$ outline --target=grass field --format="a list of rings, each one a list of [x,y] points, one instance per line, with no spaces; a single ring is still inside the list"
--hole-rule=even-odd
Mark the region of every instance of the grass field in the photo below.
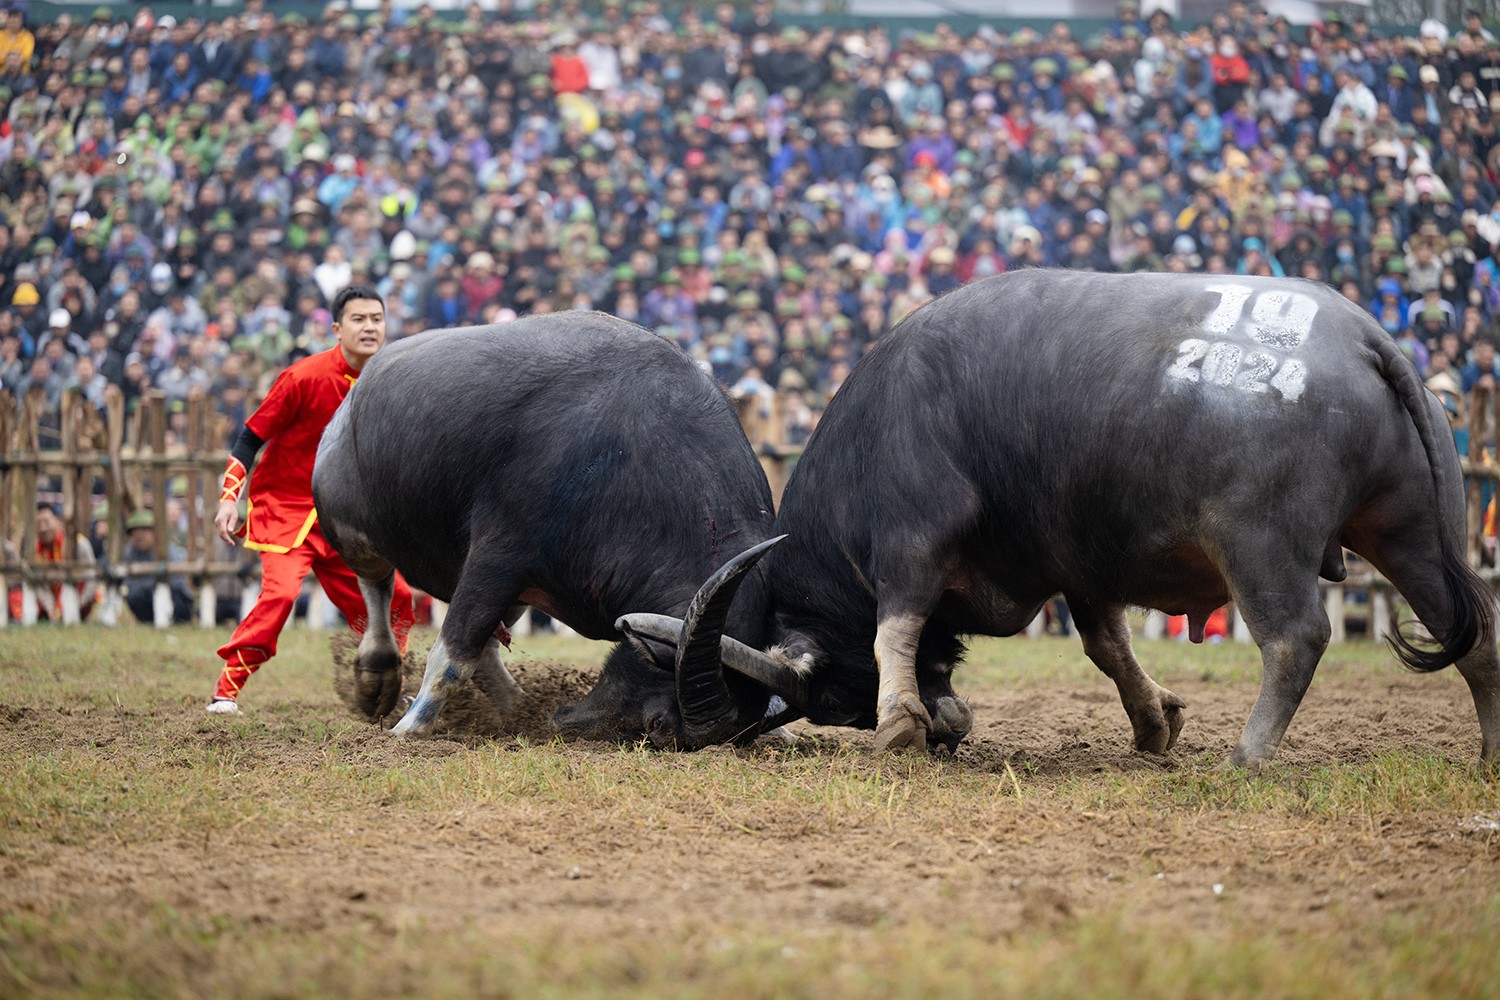
[[[219,633],[86,628],[0,631],[0,997],[1116,997],[1496,997],[1500,988],[1500,793],[1474,766],[1480,741],[1471,700],[1455,672],[1412,677],[1381,649],[1351,643],[1329,652],[1275,766],[1257,777],[1219,769],[1254,700],[1260,670],[1252,647],[1141,643],[1146,669],[1191,703],[1181,745],[1169,760],[1134,754],[1118,699],[1070,639],[978,642],[956,682],[975,708],[976,731],[955,757],[875,756],[868,733],[803,729],[800,743],[682,754],[547,739],[464,735],[403,743],[349,715],[334,695],[329,633],[288,631],[279,657],[249,683],[242,719],[204,716]],[[571,667],[594,668],[603,645],[535,636],[520,640],[510,662],[530,691]]]

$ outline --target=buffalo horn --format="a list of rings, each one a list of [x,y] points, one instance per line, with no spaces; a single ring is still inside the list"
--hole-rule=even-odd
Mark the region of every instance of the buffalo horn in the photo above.
[[[720,654],[723,665],[763,685],[794,707],[806,704],[806,683],[801,674],[778,662],[767,654],[727,635],[721,637]],[[645,613],[622,615],[615,626],[633,642],[648,641],[664,644],[675,649],[681,637],[683,621],[669,616]]]
[[[696,745],[708,745],[733,736],[738,723],[733,717],[732,702],[724,676],[720,651],[722,634],[732,601],[743,578],[766,552],[784,539],[784,535],[765,541],[737,555],[718,570],[704,583],[690,603],[683,622],[677,649],[676,678],[678,701],[685,735]],[[727,724],[731,731],[722,731]]]

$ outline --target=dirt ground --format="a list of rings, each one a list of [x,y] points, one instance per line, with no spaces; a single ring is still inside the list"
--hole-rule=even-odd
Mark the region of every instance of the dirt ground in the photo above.
[[[1162,803],[1160,810],[1092,808],[1065,791],[1076,783],[1182,766],[1182,760],[1222,756],[1234,742],[1256,696],[1253,683],[1174,683],[1192,709],[1174,762],[1130,752],[1129,731],[1111,688],[1097,681],[1047,683],[972,699],[977,729],[953,760],[927,766],[992,774],[996,803],[1019,787],[1026,808],[979,802],[942,823],[904,821],[902,809],[865,823],[824,822],[815,800],[772,801],[728,815],[711,801],[682,801],[670,821],[617,808],[560,816],[545,798],[476,805],[436,817],[397,809],[360,816],[312,816],[252,845],[203,844],[186,835],[146,844],[113,844],[107,839],[46,845],[24,865],[0,856],[0,907],[46,914],[70,903],[128,914],[165,904],[195,914],[231,913],[287,929],[472,925],[505,929],[553,922],[577,932],[626,932],[701,915],[817,930],[862,927],[911,919],[962,923],[995,935],[1062,924],[1089,912],[1143,913],[1189,932],[1240,919],[1292,933],[1353,912],[1368,920],[1420,912],[1463,914],[1483,907],[1500,883],[1500,813],[1368,815],[1357,803],[1304,818],[1283,809],[1217,811]],[[1307,773],[1328,762],[1357,762],[1381,753],[1431,750],[1452,761],[1455,772],[1472,766],[1480,743],[1471,700],[1450,670],[1448,677],[1321,675],[1281,749],[1283,766]],[[574,670],[534,665],[516,672],[529,696],[515,720],[484,719],[480,704],[445,737],[400,744],[371,726],[340,735],[341,751],[370,770],[416,756],[458,754],[507,731],[546,741],[552,708],[585,692],[588,678]],[[123,740],[149,720],[96,715],[80,728],[59,711],[4,708],[0,753],[36,753]],[[261,761],[293,773],[327,748],[290,748],[273,738],[231,734],[187,711],[148,721],[165,729],[163,741],[239,741],[248,768]],[[891,766],[870,752],[871,734],[803,729],[803,754],[858,771]],[[583,768],[617,748],[582,744],[546,748]],[[750,749],[741,756],[775,769],[775,754]]]

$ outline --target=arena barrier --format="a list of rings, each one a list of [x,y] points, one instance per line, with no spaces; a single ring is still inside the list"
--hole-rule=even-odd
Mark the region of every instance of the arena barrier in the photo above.
[[[42,448],[43,401],[38,391],[19,403],[0,391],[0,541],[0,582],[7,596],[19,591],[19,614],[12,613],[13,600],[0,601],[0,624],[35,624],[46,590],[62,585],[56,609],[63,624],[81,621],[80,586],[102,592],[93,619],[110,626],[121,620],[121,590],[128,579],[155,579],[154,625],[171,624],[168,578],[178,574],[191,582],[200,626],[214,627],[226,603],[246,609],[256,596],[258,559],[219,541],[213,528],[229,425],[205,394],[197,393],[173,408],[159,390],[146,393],[128,418],[120,389],[110,386],[102,412],[89,405],[75,389],[65,392],[56,433],[61,447]],[[1500,485],[1500,469],[1486,445],[1500,425],[1500,393],[1476,387],[1455,424],[1466,481],[1469,560],[1493,587],[1500,578],[1495,562],[1494,517],[1485,514]],[[778,503],[814,418],[802,392],[764,390],[734,394],[734,402]],[[1349,576],[1341,584],[1322,584],[1334,643],[1357,637],[1383,641],[1389,630],[1395,591],[1381,575],[1349,553]],[[36,556],[36,500],[61,504],[65,536],[61,560],[45,561]],[[128,514],[143,507],[153,510],[157,547],[150,561],[124,562],[124,524]],[[108,507],[105,572],[97,561],[78,557],[78,537],[93,538],[98,525],[92,515],[101,502]],[[311,628],[332,627],[338,620],[320,589],[312,582],[304,622]],[[1138,621],[1137,634],[1150,640],[1167,636],[1166,617],[1152,611]],[[1249,643],[1249,632],[1230,607],[1228,638]],[[1041,635],[1049,623],[1041,614],[1026,633]],[[432,623],[440,625],[445,607],[434,601]],[[180,543],[180,559],[168,558],[169,543]],[[530,623],[523,617],[514,634],[524,634]]]

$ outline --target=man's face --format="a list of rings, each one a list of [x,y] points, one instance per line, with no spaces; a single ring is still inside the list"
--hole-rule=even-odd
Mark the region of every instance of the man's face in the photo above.
[[[57,536],[61,529],[61,521],[54,512],[47,508],[38,509],[36,522],[38,539],[45,543],[51,543]]]
[[[372,299],[354,299],[345,304],[341,317],[333,323],[333,331],[339,342],[346,360],[356,370],[361,369],[383,344],[386,336],[386,320],[384,308],[380,301]]]
[[[155,534],[154,529],[147,527],[132,528],[128,533],[128,540],[133,549],[143,552],[149,552],[155,548]]]

